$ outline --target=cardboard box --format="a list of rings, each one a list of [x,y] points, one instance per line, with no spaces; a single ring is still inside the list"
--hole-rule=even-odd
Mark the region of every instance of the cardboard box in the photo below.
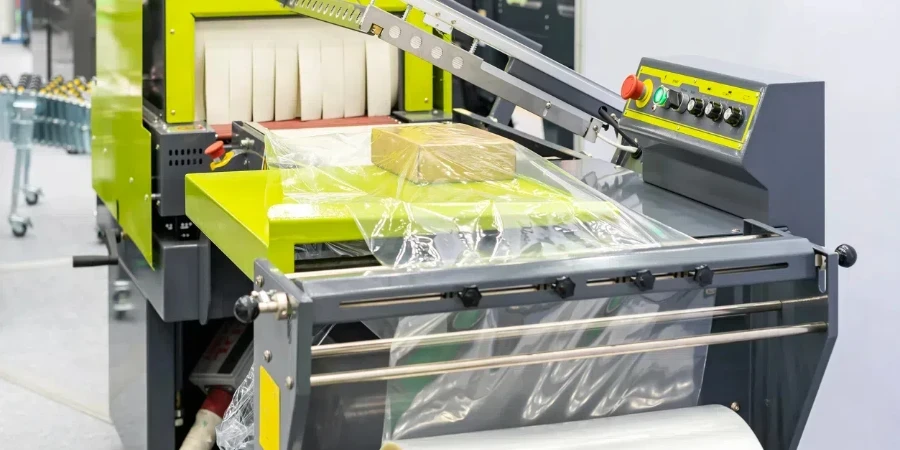
[[[417,125],[377,128],[372,129],[372,163],[379,167],[418,184],[457,182],[502,181],[516,178],[516,145],[513,141],[467,125],[459,124],[424,124]]]

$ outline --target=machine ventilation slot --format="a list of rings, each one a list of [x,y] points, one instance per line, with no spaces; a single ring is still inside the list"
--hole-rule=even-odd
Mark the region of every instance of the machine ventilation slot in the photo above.
[[[483,296],[491,296],[515,294],[523,294],[536,292],[549,289],[549,285],[523,285],[521,286],[517,286],[483,289],[479,289]]]
[[[622,277],[607,278],[588,280],[586,283],[586,287],[606,286],[610,285],[631,283],[633,279],[629,276]]]
[[[172,149],[168,150],[168,166],[200,166],[204,164],[203,153],[204,149],[198,148],[183,148],[181,149]]]
[[[340,308],[372,307],[375,306],[393,306],[402,304],[437,301],[444,299],[445,295],[434,293],[415,296],[401,297],[391,297],[371,299],[344,301],[340,303]]]
[[[785,269],[789,267],[789,263],[779,263],[775,264],[729,268],[723,268],[715,269],[714,272],[716,275],[733,274],[752,272]]]

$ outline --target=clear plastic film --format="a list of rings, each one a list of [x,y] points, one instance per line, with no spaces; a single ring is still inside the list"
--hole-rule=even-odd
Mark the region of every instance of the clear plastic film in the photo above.
[[[255,369],[251,368],[245,378],[235,391],[231,403],[227,409],[222,421],[216,428],[216,442],[219,449],[224,450],[240,450],[252,448],[255,434],[254,413],[254,377]]]
[[[483,265],[508,265],[528,261],[558,259],[687,243],[692,239],[656,221],[624,208],[543,158],[506,139],[459,123],[376,127],[299,133],[274,131],[267,133],[267,164],[281,173],[284,202],[275,214],[310,218],[303,233],[309,240],[296,247],[306,256],[324,248],[330,256],[357,257],[368,251],[381,265],[407,271]],[[706,357],[705,347],[636,355],[461,373],[388,382],[383,435],[384,441],[541,424],[697,405]],[[456,331],[575,320],[712,306],[714,297],[700,290],[421,316],[365,322],[379,337],[411,337]],[[559,332],[440,346],[419,346],[409,341],[390,350],[391,366],[530,353],[708,334],[710,320],[648,324],[601,328],[579,327]]]
[[[311,244],[361,240],[382,265],[408,270],[477,265],[486,265],[561,258],[600,252],[624,251],[687,241],[691,239],[649,218],[627,210],[543,158],[505,138],[462,124],[432,124],[314,130],[271,130],[267,132],[267,163],[270,168],[291,169],[282,171],[284,204],[277,206],[278,214],[309,217]]]

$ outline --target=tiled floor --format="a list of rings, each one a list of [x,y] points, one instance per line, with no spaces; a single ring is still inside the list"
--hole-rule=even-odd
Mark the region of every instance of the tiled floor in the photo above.
[[[105,249],[97,242],[93,213],[95,200],[90,181],[90,155],[70,155],[59,149],[35,148],[32,159],[32,182],[45,192],[39,204],[29,207],[20,202],[20,212],[32,217],[34,226],[24,238],[13,238],[5,219],[0,222],[0,448],[41,449],[60,448],[83,449],[118,449],[122,446],[108,418],[108,360],[106,269],[71,269],[69,259],[72,255],[101,253]],[[9,210],[14,148],[8,143],[0,143],[0,217],[5,218]],[[0,49],[0,72],[16,77],[31,67],[30,54],[20,47],[2,45]]]

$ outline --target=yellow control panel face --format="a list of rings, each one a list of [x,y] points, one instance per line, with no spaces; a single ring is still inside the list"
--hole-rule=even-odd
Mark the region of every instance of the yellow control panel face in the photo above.
[[[640,93],[626,103],[625,117],[646,124],[740,152],[747,142],[762,94],[762,89],[755,90],[726,84],[693,76],[641,65],[636,79],[645,89],[636,89]]]

